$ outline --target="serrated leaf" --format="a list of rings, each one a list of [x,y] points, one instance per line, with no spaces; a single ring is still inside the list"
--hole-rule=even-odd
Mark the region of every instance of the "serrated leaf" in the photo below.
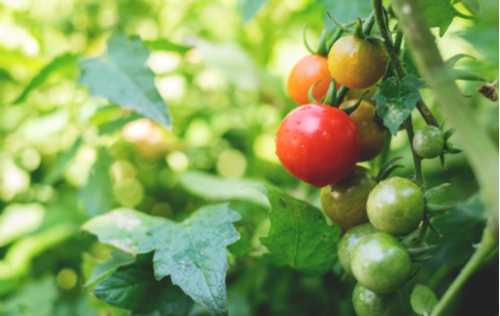
[[[332,269],[336,258],[336,246],[340,236],[340,229],[338,225],[328,225],[320,210],[305,202],[294,198],[272,187],[268,187],[267,193],[271,207],[270,212],[271,227],[267,237],[262,238],[262,242],[270,251],[269,255],[276,264],[281,265],[286,265],[305,272],[316,273],[323,273]]]
[[[173,283],[180,287],[197,302],[205,307],[214,314],[226,312],[226,297],[225,278],[227,267],[226,247],[235,242],[239,239],[239,234],[232,224],[240,219],[239,214],[230,209],[227,205],[215,205],[203,207],[186,220],[179,224],[165,225],[156,230],[153,238],[160,242],[155,252],[153,261],[154,265],[155,277],[159,280],[169,275]]]
[[[239,3],[241,14],[244,22],[247,22],[253,18],[264,5],[266,2],[266,0],[240,0]]]
[[[172,283],[177,285],[197,302],[205,307],[213,313],[223,313],[226,309],[226,299],[225,278],[227,266],[227,260],[226,247],[238,240],[239,236],[233,224],[240,219],[240,215],[224,204],[217,204],[201,208],[190,217],[181,223],[177,223],[161,218],[151,216],[135,211],[127,209],[117,210],[92,219],[84,225],[84,229],[96,235],[101,242],[110,244],[124,251],[134,254],[154,251],[153,263],[155,276],[158,281],[169,275]]]
[[[255,181],[221,178],[199,172],[193,173],[189,172],[181,176],[181,184],[192,193],[210,200],[242,200],[254,203],[264,207],[268,210],[271,223],[269,234],[263,242],[271,253],[269,258],[278,265],[287,265],[301,271],[321,273],[326,271],[332,267],[335,260],[336,242],[340,233],[338,226],[329,226],[320,211],[308,203],[294,198],[276,188],[264,185]]]
[[[122,34],[116,34],[108,41],[107,50],[107,54],[97,58],[86,59],[80,62],[81,75],[80,82],[88,87],[92,95],[104,97],[125,108],[133,110],[147,117],[152,119],[166,127],[171,127],[171,122],[170,115],[165,103],[162,99],[155,86],[153,72],[145,65],[150,54],[141,40],[137,37],[128,38]]]
[[[103,243],[111,245],[123,251],[133,255],[150,252],[154,250],[154,245],[151,244],[150,240],[154,229],[169,222],[162,218],[150,216],[146,214],[130,209],[121,208],[93,218],[83,225],[83,229],[97,236],[98,240]]]
[[[103,213],[111,209],[113,204],[112,184],[111,180],[110,171],[112,160],[106,148],[99,148],[97,158],[91,170],[86,183],[80,191],[80,198],[83,202],[86,212],[91,216],[95,216]]]
[[[60,179],[66,169],[68,165],[73,159],[76,155],[80,147],[83,142],[83,137],[78,137],[75,141],[65,152],[58,156],[58,158],[54,166],[50,170],[50,171],[45,178],[44,181],[47,184],[53,184]]]
[[[76,66],[77,55],[70,53],[65,53],[56,57],[42,68],[30,81],[19,95],[13,102],[13,104],[17,104],[25,101],[31,92],[40,86],[54,73],[58,71],[67,67],[72,67]]]
[[[409,116],[416,106],[420,98],[419,90],[422,86],[422,82],[416,77],[412,75],[408,75],[401,80],[391,77],[382,82],[374,98],[377,105],[377,115],[382,119],[384,124],[389,130],[394,136],[401,125]]]
[[[431,314],[432,310],[438,301],[433,291],[428,287],[423,285],[417,284],[414,288],[411,294],[410,301],[413,310],[417,315],[427,316]]]
[[[447,30],[453,19],[456,15],[456,11],[450,2],[450,0],[419,0],[419,7],[422,11],[422,13],[425,18],[428,27],[438,27],[440,36],[443,36]]]
[[[152,315],[173,316],[187,315],[191,309],[193,304],[192,300],[176,287],[168,281],[159,282],[154,279],[149,255],[142,258],[138,258],[138,261],[130,265],[120,267],[107,278],[96,286],[93,293],[100,299],[112,305],[128,309],[133,311],[135,315]]]
[[[97,264],[93,269],[91,275],[84,285],[86,287],[91,287],[104,279],[113,273],[119,268],[125,265],[132,264],[135,260],[134,256],[124,252],[114,249],[111,253],[111,257],[103,262]]]

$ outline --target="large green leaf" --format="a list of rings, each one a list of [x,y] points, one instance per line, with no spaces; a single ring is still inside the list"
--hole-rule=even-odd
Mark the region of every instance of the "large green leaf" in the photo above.
[[[96,297],[112,305],[128,309],[134,311],[134,315],[149,315],[178,316],[187,315],[193,305],[193,301],[178,288],[167,281],[160,282],[155,280],[153,274],[150,256],[145,256],[138,259],[136,263],[121,267],[107,278],[99,283],[94,290]]]
[[[238,240],[239,234],[232,224],[240,219],[239,214],[229,208],[227,204],[219,204],[203,207],[181,223],[177,223],[164,219],[151,216],[131,210],[125,209],[117,210],[92,219],[84,225],[84,229],[96,235],[101,242],[110,244],[124,251],[134,254],[154,251],[154,274],[157,280],[161,280],[167,276],[196,302],[205,307],[214,314],[223,313],[226,309],[226,299],[225,278],[227,267],[227,260],[226,247]]]
[[[113,273],[119,268],[125,265],[133,263],[135,259],[133,256],[125,252],[120,251],[114,248],[110,257],[106,260],[95,265],[89,278],[84,285],[87,287],[93,286],[107,277]]]
[[[307,272],[324,272],[330,269],[335,261],[336,245],[340,232],[339,227],[335,225],[328,225],[320,210],[308,203],[294,198],[277,188],[253,181],[241,179],[231,179],[218,177],[198,172],[194,173],[190,172],[181,176],[181,184],[190,192],[209,200],[243,200],[258,204],[268,210],[271,223],[269,234],[263,241],[264,245],[268,248],[272,261],[279,265],[286,265]]]
[[[170,127],[171,123],[170,115],[165,103],[162,99],[155,86],[153,72],[145,65],[150,54],[141,40],[137,37],[128,38],[122,34],[115,34],[109,41],[107,47],[107,54],[97,58],[92,58],[81,61],[80,66],[82,72],[80,82],[85,85],[88,86],[92,95],[104,97],[121,106],[135,111],[143,115],[156,121],[166,127]]]
[[[12,103],[16,104],[24,102],[31,92],[40,86],[54,73],[68,67],[72,67],[76,66],[77,55],[70,53],[64,53],[64,54],[57,56],[46,65],[35,75],[18,96]]]
[[[105,148],[101,147],[98,151],[98,155],[86,183],[80,192],[80,198],[82,199],[85,209],[90,216],[101,214],[111,209],[113,204],[112,193],[112,186],[110,173],[110,169],[112,161],[109,154]]]
[[[306,272],[321,273],[331,270],[336,259],[336,253],[337,245],[340,235],[340,228],[336,225],[332,226],[328,225],[319,209],[305,202],[294,198],[286,194],[275,188],[269,187],[267,193],[271,205],[270,212],[271,227],[268,236],[263,239],[263,243],[270,251],[270,255],[277,264],[289,266]]]
[[[415,108],[417,103],[420,99],[419,89],[422,85],[421,81],[413,75],[408,75],[401,80],[391,77],[382,82],[374,98],[377,105],[377,115],[382,119],[384,124],[389,130],[394,136],[401,125],[408,117]]]

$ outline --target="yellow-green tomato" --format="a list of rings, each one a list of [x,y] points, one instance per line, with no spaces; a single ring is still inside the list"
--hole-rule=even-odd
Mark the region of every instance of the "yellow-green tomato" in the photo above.
[[[330,51],[328,57],[328,67],[333,79],[339,84],[347,87],[351,89],[362,88],[368,88],[382,78],[386,70],[387,58],[386,52],[380,42],[375,40],[366,40],[353,35],[349,35],[341,38],[335,42]]]
[[[395,305],[393,301],[394,297],[390,296],[378,294],[367,288],[357,283],[353,291],[352,298],[353,306],[357,316],[395,316]]]
[[[413,147],[415,151],[420,157],[425,158],[434,158],[440,155],[444,148],[445,142],[445,138],[442,130],[437,127],[433,126],[428,126],[424,128],[416,131],[413,140]]]
[[[392,234],[399,235],[403,235],[415,230],[423,217],[424,207],[424,200],[423,193],[419,186],[412,181],[408,179],[400,177],[392,177],[377,184],[370,193],[367,202],[367,211],[369,220],[373,226],[379,230]]]
[[[338,245],[338,254],[339,260],[342,266],[347,273],[351,275],[351,259],[352,251],[362,238],[370,234],[377,232],[375,228],[369,223],[365,223],[354,227],[348,230],[342,237]]]
[[[367,197],[371,190],[375,185],[375,181],[370,177],[366,169],[361,167],[357,167],[352,175],[347,179],[335,184],[323,187],[320,193],[320,197],[322,208],[326,215],[330,217],[332,221],[342,226],[344,230],[367,221],[366,208]]]
[[[359,283],[365,287],[379,294],[385,294],[395,291],[404,284],[411,274],[412,264],[410,256],[406,249],[399,243],[397,239],[390,235],[382,232],[378,232],[364,236],[353,250],[351,260],[351,269],[354,276]]]

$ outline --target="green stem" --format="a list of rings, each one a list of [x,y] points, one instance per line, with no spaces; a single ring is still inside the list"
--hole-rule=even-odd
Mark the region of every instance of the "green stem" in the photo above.
[[[482,264],[489,255],[496,247],[497,243],[492,232],[485,228],[481,241],[473,255],[462,269],[459,274],[441,298],[433,310],[431,316],[439,316],[443,315],[448,307],[453,301],[459,293],[469,278],[480,268]]]
[[[397,78],[401,80],[404,76],[405,72],[401,64],[388,27],[383,5],[381,0],[372,0],[372,4],[374,9],[375,18],[389,55],[391,66],[395,73]],[[414,137],[412,118],[411,113],[404,124],[410,145],[415,168],[415,176],[417,184],[422,185],[423,183],[423,177],[420,157],[415,152],[413,146],[413,135]]]

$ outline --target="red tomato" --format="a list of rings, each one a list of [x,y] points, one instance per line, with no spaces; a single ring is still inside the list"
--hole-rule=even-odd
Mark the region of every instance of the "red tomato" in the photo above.
[[[306,182],[319,187],[329,184],[333,184],[345,178],[351,174],[359,157],[358,133],[356,125],[348,115],[339,109],[326,105],[307,104],[293,110],[283,120],[276,134],[276,153],[284,167],[295,176]]]
[[[328,68],[328,63],[327,58],[317,55],[308,55],[299,60],[292,70],[288,78],[288,91],[290,96],[300,105],[309,103],[308,96],[308,92],[311,86],[314,85],[313,94],[317,100],[321,100],[326,94],[331,78]]]

